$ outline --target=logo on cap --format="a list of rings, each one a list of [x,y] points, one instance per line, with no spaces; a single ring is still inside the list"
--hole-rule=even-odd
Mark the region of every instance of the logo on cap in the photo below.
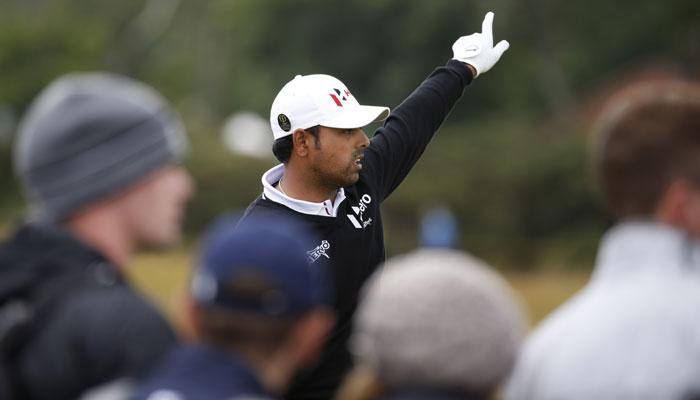
[[[288,132],[291,128],[291,124],[289,118],[284,114],[279,114],[277,119],[279,124],[280,128],[286,132]]]
[[[340,107],[343,107],[341,100],[344,102],[348,100],[346,99],[351,96],[351,93],[346,88],[345,90],[341,92],[341,90],[336,88],[332,88],[335,93],[329,93],[330,97],[331,97],[336,105]]]

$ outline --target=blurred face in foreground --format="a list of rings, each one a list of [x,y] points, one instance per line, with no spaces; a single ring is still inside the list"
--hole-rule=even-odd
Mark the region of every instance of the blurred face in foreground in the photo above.
[[[346,129],[331,128],[320,126],[318,138],[310,138],[316,144],[309,147],[310,167],[320,185],[334,189],[351,185],[358,181],[361,169],[364,150],[369,146],[369,140],[362,128]]]
[[[169,165],[153,172],[142,181],[127,192],[119,202],[120,211],[127,229],[133,240],[141,246],[150,247],[161,247],[177,244],[181,238],[181,228],[186,203],[193,193],[193,182],[187,171],[179,165]]]

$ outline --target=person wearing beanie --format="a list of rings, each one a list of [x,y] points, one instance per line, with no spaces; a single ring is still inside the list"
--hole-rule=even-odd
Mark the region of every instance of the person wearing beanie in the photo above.
[[[524,400],[700,399],[700,253],[700,83],[682,82],[641,82],[615,94],[605,107],[594,129],[593,164],[606,205],[617,221],[602,238],[591,279],[578,293],[550,315],[534,330],[526,341],[505,394],[507,399]]]
[[[279,398],[286,390],[295,371],[316,358],[333,323],[332,311],[328,305],[329,286],[326,270],[310,265],[305,249],[312,241],[308,231],[289,221],[278,219],[274,221],[258,221],[241,229],[235,229],[235,224],[225,220],[215,224],[205,236],[202,254],[195,270],[190,293],[189,315],[197,342],[174,349],[132,399],[137,400],[181,400],[268,399]]]
[[[319,241],[307,250],[313,263],[331,266],[335,287],[334,307],[338,320],[322,356],[318,363],[299,374],[288,394],[289,399],[325,400],[332,397],[345,374],[352,366],[352,359],[346,347],[360,287],[385,258],[384,240],[380,206],[402,182],[416,163],[432,138],[473,79],[490,70],[508,47],[506,40],[494,44],[492,31],[493,13],[488,13],[484,19],[481,32],[459,38],[453,45],[452,58],[443,66],[437,68],[390,114],[389,108],[362,105],[351,91],[337,78],[324,74],[299,75],[282,87],[271,105],[270,121],[275,141],[272,150],[281,164],[267,171],[262,177],[263,192],[249,207],[242,223],[250,216],[292,217],[318,234]],[[370,140],[363,130],[369,123],[385,121]]]
[[[446,249],[423,249],[389,260],[382,271],[375,274],[366,284],[356,317],[355,329],[350,343],[357,362],[356,370],[350,374],[338,396],[342,400],[362,400],[371,399],[412,400],[489,399],[509,373],[515,361],[525,329],[525,319],[521,308],[508,284],[493,270],[482,262],[464,253]]]
[[[24,190],[30,209],[26,221],[9,240],[0,246],[0,280],[23,272],[24,283],[22,300],[31,307],[33,317],[16,324],[21,338],[4,361],[11,366],[11,399],[75,399],[88,389],[121,379],[141,379],[176,341],[174,333],[166,321],[147,300],[128,284],[124,274],[134,253],[141,248],[169,246],[179,242],[184,206],[193,191],[191,179],[180,163],[187,147],[187,140],[181,120],[164,98],[150,87],[126,77],[105,73],[82,73],[63,76],[44,89],[31,105],[19,127],[13,153],[15,172]]]

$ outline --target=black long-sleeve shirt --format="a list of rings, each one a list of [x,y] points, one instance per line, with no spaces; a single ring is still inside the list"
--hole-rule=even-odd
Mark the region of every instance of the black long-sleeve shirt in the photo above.
[[[319,242],[315,249],[309,249],[309,256],[314,265],[330,268],[335,288],[334,308],[337,315],[337,321],[319,361],[311,368],[301,373],[293,383],[287,399],[330,399],[353,362],[347,344],[360,289],[366,280],[385,259],[383,231],[379,204],[396,189],[419,158],[437,130],[473,78],[468,66],[452,59],[443,67],[438,68],[409,96],[396,108],[374,135],[366,151],[359,179],[354,185],[343,188],[346,197],[339,206],[335,217],[308,214],[300,212],[262,195],[250,205],[241,223],[251,216],[294,218],[318,234]]]

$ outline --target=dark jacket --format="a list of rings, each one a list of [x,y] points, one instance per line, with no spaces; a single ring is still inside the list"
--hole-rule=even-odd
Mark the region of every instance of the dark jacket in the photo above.
[[[170,326],[151,304],[128,285],[121,273],[98,252],[75,239],[66,230],[53,226],[38,226],[28,225],[19,229],[11,239],[1,246],[0,263],[5,268],[24,268],[39,266],[46,274],[60,269],[61,274],[71,274],[84,277],[55,298],[51,306],[41,318],[14,361],[15,373],[19,378],[22,388],[30,399],[75,399],[86,389],[121,378],[141,378],[148,373],[161,356],[175,344],[176,338]]]
[[[393,392],[386,396],[382,396],[379,400],[488,400],[491,398],[488,395],[472,394],[459,391],[450,391],[431,389],[401,389]]]
[[[160,399],[169,398],[185,400],[229,400],[237,398],[251,400],[257,399],[264,400],[273,399],[273,396],[266,392],[252,370],[242,359],[217,348],[200,345],[190,345],[175,349],[163,360],[162,364],[153,375],[137,392],[131,400],[146,400],[150,398],[156,398]]]
[[[366,280],[385,259],[384,241],[380,205],[398,186],[408,174],[473,77],[467,66],[459,61],[451,60],[443,67],[438,68],[394,110],[382,126],[377,130],[364,154],[363,166],[358,182],[343,189],[346,196],[339,208],[336,217],[303,214],[262,196],[252,202],[240,224],[252,217],[290,218],[306,226],[320,238],[318,246],[309,250],[311,261],[319,268],[329,267],[334,279],[335,298],[334,305],[337,321],[319,361],[314,366],[300,374],[293,382],[288,399],[320,400],[332,398],[343,377],[351,367],[352,360],[346,345],[352,329],[352,319],[357,306],[359,291]]]

